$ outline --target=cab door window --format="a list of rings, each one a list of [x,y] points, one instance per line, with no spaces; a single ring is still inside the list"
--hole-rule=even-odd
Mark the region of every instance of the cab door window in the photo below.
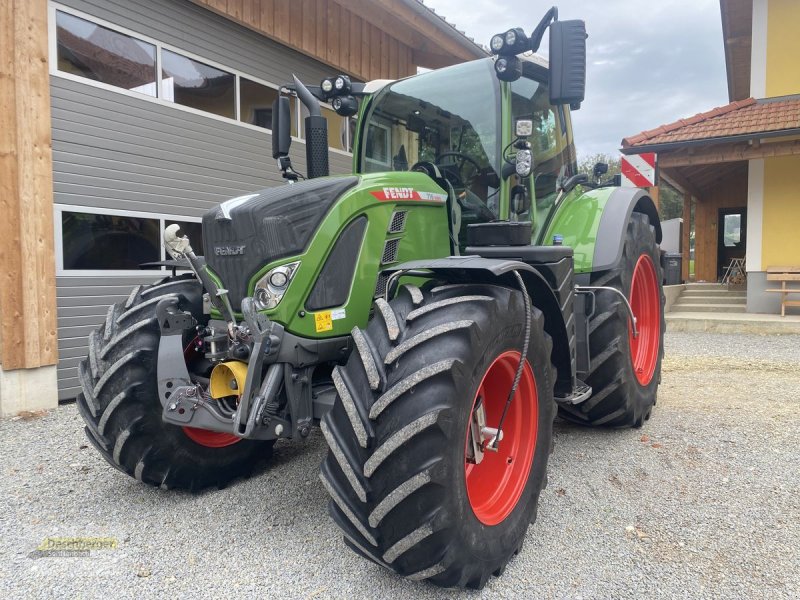
[[[533,153],[534,167],[531,176],[523,183],[528,189],[531,200],[531,209],[523,214],[514,215],[521,220],[533,220],[535,229],[544,219],[556,199],[558,185],[561,180],[576,173],[577,169],[575,150],[568,123],[568,114],[564,110],[549,104],[549,90],[546,83],[523,77],[511,84],[512,98],[512,121],[529,118],[533,123],[533,133],[529,139]]]

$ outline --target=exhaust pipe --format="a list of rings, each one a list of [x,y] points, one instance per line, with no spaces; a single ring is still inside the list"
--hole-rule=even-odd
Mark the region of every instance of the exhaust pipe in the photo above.
[[[307,170],[308,179],[329,176],[328,150],[328,128],[327,121],[321,114],[318,100],[312,94],[308,89],[297,77],[293,75],[295,90],[299,98],[309,112],[309,116],[305,118],[305,127]]]

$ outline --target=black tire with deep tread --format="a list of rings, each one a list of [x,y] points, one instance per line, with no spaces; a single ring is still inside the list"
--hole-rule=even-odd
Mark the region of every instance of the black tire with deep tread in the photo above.
[[[560,415],[570,421],[584,425],[614,427],[640,427],[649,417],[656,402],[664,348],[665,321],[664,316],[663,272],[654,228],[645,214],[633,213],[627,227],[622,257],[619,265],[613,269],[592,274],[590,285],[613,287],[620,290],[629,298],[633,272],[638,259],[643,254],[649,255],[655,265],[661,301],[660,321],[661,329],[659,354],[653,378],[647,386],[640,385],[634,372],[629,341],[629,316],[621,298],[610,292],[597,292],[594,314],[589,323],[589,343],[590,365],[586,383],[593,388],[593,395],[583,403],[573,408],[560,407]]]
[[[529,524],[535,519],[539,495],[546,481],[546,466],[552,443],[554,373],[551,362],[552,342],[543,330],[543,314],[534,307],[528,356],[535,378],[539,404],[537,441],[531,471],[520,501],[509,516],[496,526],[485,526],[474,515],[467,496],[464,467],[465,434],[473,400],[482,375],[497,356],[507,350],[522,349],[525,315],[523,296],[518,290],[488,285],[449,285],[422,291],[406,285],[392,302],[377,301],[375,315],[362,335],[354,329],[356,348],[345,367],[336,368],[333,376],[340,395],[320,426],[331,449],[321,468],[321,479],[331,498],[328,511],[343,532],[345,543],[360,555],[411,579],[427,579],[438,585],[481,588],[492,574],[500,575],[511,558],[520,550]],[[383,395],[396,389],[404,390],[387,405],[379,400]],[[429,336],[416,346],[408,343],[422,334]],[[409,312],[425,308],[426,312],[408,320]],[[407,390],[403,384],[413,381]]]
[[[149,485],[196,491],[208,487],[222,487],[235,478],[248,474],[258,459],[269,455],[272,443],[244,440],[227,447],[211,448],[196,443],[186,436],[181,428],[164,422],[156,385],[157,359],[160,332],[155,315],[155,307],[159,300],[171,296],[178,298],[180,308],[191,311],[196,317],[202,314],[202,288],[192,276],[167,277],[151,286],[137,286],[126,301],[110,307],[104,324],[89,336],[89,356],[80,363],[78,370],[82,391],[77,398],[78,409],[86,425],[85,430],[90,441],[110,464],[121,471]]]

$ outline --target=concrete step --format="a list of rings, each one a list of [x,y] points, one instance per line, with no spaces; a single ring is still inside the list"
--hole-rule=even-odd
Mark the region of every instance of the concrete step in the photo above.
[[[682,293],[689,295],[727,295],[731,294],[740,295],[746,295],[746,289],[728,289],[724,287],[708,288],[698,288],[686,287]]]
[[[781,317],[780,315],[747,313],[743,314],[732,314],[726,313],[718,314],[694,312],[682,312],[678,313],[669,313],[665,316],[668,332],[702,332],[725,333],[741,333],[775,335],[800,335],[800,315]]]
[[[746,313],[746,303],[729,304],[713,303],[706,304],[690,303],[680,304],[676,303],[672,308],[672,312],[692,312],[733,313]]]
[[[702,289],[707,290],[713,290],[715,289],[726,290],[729,288],[727,286],[722,284],[716,283],[690,283],[686,285],[685,290],[698,290]]]
[[[746,296],[725,296],[721,295],[711,296],[691,296],[681,295],[676,302],[676,305],[685,304],[741,304],[746,303]]]

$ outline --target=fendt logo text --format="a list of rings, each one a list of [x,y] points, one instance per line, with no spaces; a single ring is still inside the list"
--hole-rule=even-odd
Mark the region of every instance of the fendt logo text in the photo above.
[[[243,255],[245,252],[245,245],[241,245],[237,246],[214,246],[214,254],[217,256],[230,256]]]

